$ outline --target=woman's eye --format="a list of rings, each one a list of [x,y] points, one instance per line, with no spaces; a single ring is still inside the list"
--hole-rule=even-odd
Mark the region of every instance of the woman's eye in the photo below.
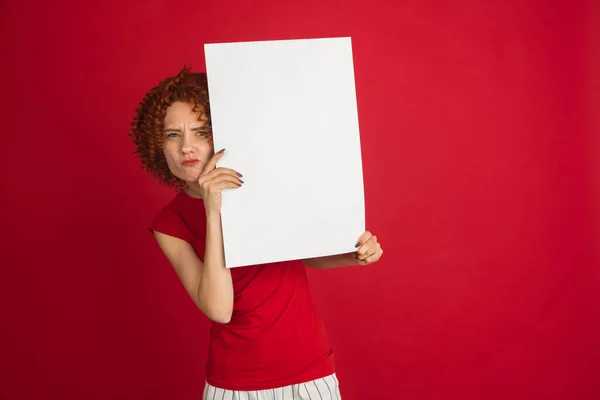
[[[166,135],[168,136],[166,137],[170,138],[174,138],[179,135],[176,133],[171,133]]]
[[[206,136],[207,134],[207,132],[203,131],[197,131],[196,133],[200,136]]]

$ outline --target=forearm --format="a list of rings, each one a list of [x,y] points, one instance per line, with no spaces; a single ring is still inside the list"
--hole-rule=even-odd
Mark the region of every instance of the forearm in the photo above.
[[[357,265],[357,261],[355,257],[355,253],[346,253],[344,254],[336,255],[320,257],[312,258],[303,260],[304,264],[309,267],[321,269],[326,269]]]
[[[202,306],[203,310],[208,317],[218,322],[225,323],[230,321],[233,308],[233,301],[234,297],[232,280],[230,270],[225,267],[225,263],[221,221],[220,214],[207,214],[206,241],[204,262],[203,263],[202,273],[198,289],[198,300]]]

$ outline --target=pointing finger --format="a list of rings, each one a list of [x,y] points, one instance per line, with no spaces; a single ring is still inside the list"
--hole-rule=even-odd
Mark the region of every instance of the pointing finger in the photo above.
[[[219,159],[223,156],[225,149],[223,149],[218,152],[214,154],[206,165],[202,173],[202,175],[204,175],[214,170]]]

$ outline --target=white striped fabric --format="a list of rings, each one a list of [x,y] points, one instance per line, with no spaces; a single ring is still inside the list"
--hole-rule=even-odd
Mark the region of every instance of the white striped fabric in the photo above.
[[[341,400],[341,396],[339,388],[339,382],[335,373],[326,377],[303,383],[286,386],[272,389],[256,391],[235,391],[218,388],[206,383],[202,399],[205,400]]]

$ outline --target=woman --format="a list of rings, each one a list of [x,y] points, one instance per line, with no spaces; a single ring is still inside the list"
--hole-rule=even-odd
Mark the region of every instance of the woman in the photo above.
[[[375,236],[366,231],[358,240],[356,253],[229,269],[225,267],[220,214],[221,210],[221,191],[240,188],[244,183],[240,172],[216,166],[226,150],[214,151],[211,136],[210,112],[206,74],[190,73],[189,67],[185,67],[174,77],[166,78],[146,94],[137,111],[130,132],[143,168],[153,174],[158,181],[177,190],[176,195],[154,218],[149,228],[195,304],[212,321],[207,368],[207,376],[203,399],[341,399],[334,366],[334,355],[329,345],[325,329],[316,311],[309,291],[305,267],[330,268],[348,265],[367,265],[378,261],[383,252]]]

